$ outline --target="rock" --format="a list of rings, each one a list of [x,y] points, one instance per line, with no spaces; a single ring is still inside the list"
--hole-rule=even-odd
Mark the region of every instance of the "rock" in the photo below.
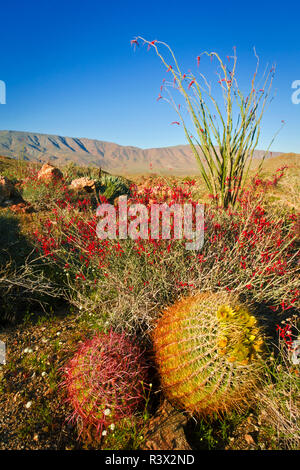
[[[18,190],[14,187],[14,185],[10,180],[5,177],[1,175],[0,176],[0,205],[4,206],[8,206],[15,203],[24,202],[22,197]]]
[[[245,434],[244,437],[248,445],[255,445],[255,443],[252,436],[249,434]]]
[[[71,189],[79,191],[82,190],[88,192],[93,192],[95,189],[95,181],[86,177],[81,177],[83,178],[79,178],[72,181],[69,187]]]
[[[21,213],[25,214],[26,213],[31,213],[35,212],[34,208],[32,207],[30,203],[22,202],[18,204],[14,204],[10,206],[10,210],[13,212],[18,214]]]
[[[153,418],[150,418],[145,436],[145,442],[141,447],[142,450],[192,450],[186,439],[184,431],[184,427],[188,421],[187,417],[178,411],[165,399],[157,411]]]
[[[37,176],[38,180],[40,180],[48,182],[55,181],[63,179],[63,175],[61,171],[59,169],[48,163],[45,163],[42,167]]]

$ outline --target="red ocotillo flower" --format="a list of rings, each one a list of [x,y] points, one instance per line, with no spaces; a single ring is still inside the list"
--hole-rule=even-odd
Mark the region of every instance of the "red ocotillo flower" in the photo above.
[[[189,83],[188,88],[190,88],[195,82],[195,80],[193,80]]]
[[[156,101],[157,101],[163,98],[160,93],[159,95]]]
[[[137,45],[139,48],[139,44],[137,40],[138,39],[134,39],[130,41],[131,45],[134,46],[134,51]]]
[[[167,70],[167,72],[172,69],[172,66],[170,64]]]
[[[177,121],[175,121],[171,123],[171,125],[174,124],[180,125],[181,124]]]
[[[197,56],[197,65],[199,68],[200,62],[200,56]]]
[[[158,41],[156,40],[151,41],[149,44],[148,42],[147,52],[148,50],[149,52],[150,46],[156,44],[154,43]]]

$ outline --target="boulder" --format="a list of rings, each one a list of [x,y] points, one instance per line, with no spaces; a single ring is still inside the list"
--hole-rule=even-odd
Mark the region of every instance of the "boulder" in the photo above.
[[[21,195],[18,190],[14,187],[14,185],[10,180],[5,177],[0,175],[0,205],[5,206],[7,206],[16,203],[23,202],[23,199]]]
[[[189,420],[185,415],[178,411],[165,399],[153,417],[149,420],[145,434],[145,439],[144,443],[141,447],[141,450],[192,450],[186,438],[184,428]]]
[[[26,214],[35,212],[34,208],[32,207],[30,203],[22,202],[21,203],[12,205],[9,208],[11,211],[17,214]]]
[[[73,190],[80,191],[93,192],[95,189],[95,181],[86,177],[82,177],[72,181],[69,187],[69,188]]]
[[[48,163],[45,163],[42,167],[37,176],[38,180],[40,180],[48,182],[55,181],[63,179],[63,175],[61,171],[56,167]]]

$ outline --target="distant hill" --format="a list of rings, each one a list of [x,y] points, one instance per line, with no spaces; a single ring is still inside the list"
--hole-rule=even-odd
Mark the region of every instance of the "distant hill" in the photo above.
[[[179,174],[194,174],[199,171],[194,157],[189,145],[183,145],[161,148],[142,149],[134,146],[122,146],[114,143],[84,138],[66,137],[55,135],[42,134],[13,131],[0,131],[0,155],[38,162],[50,162],[59,166],[64,165],[71,161],[82,166],[95,166],[114,173],[125,173],[129,174],[151,172],[157,172]],[[256,150],[254,156],[259,159],[264,155],[264,151]],[[283,152],[272,152],[271,156],[278,156]]]

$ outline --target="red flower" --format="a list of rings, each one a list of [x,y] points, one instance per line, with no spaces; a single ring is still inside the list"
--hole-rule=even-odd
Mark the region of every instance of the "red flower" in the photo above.
[[[155,41],[152,41],[149,43],[148,44],[147,52],[148,50],[149,52],[150,46],[156,44],[154,43],[158,41],[157,40],[153,40]]]
[[[134,46],[134,51],[137,45],[139,48],[139,44],[137,40],[138,39],[134,39],[130,41],[131,45]]]

